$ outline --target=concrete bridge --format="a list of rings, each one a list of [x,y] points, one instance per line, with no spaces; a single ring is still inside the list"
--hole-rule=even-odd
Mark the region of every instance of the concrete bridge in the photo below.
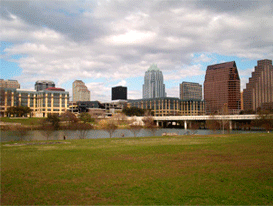
[[[188,124],[193,121],[204,121],[210,120],[225,121],[229,122],[229,126],[232,131],[232,122],[235,121],[249,121],[257,119],[259,116],[254,114],[252,115],[210,115],[190,116],[158,116],[154,117],[155,122],[156,120],[157,125],[163,126],[164,126],[164,122],[166,124],[171,123],[171,124],[175,123],[175,124],[183,122],[184,124],[184,129],[186,129],[188,128]]]
[[[229,127],[232,131],[233,125],[232,123],[236,121],[244,121],[249,122],[253,120],[258,119],[259,116],[255,114],[250,114],[252,115],[210,115],[190,116],[157,116],[153,117],[158,126],[162,126],[164,127],[170,124],[175,125],[181,125],[181,123],[184,124],[184,129],[187,129],[189,124],[194,121],[200,121],[204,122],[208,120],[226,121],[229,123]],[[142,121],[142,118],[144,117],[135,117],[137,121]]]

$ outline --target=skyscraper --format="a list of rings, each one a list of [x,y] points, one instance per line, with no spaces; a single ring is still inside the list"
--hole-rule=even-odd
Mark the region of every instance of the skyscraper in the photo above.
[[[83,81],[81,80],[75,80],[73,83],[72,88],[73,96],[73,100],[74,102],[81,101],[90,101],[90,92]]]
[[[157,65],[154,64],[150,66],[150,67],[145,73],[143,88],[143,99],[154,98],[162,97],[166,97],[164,80],[163,79],[163,75],[162,73],[157,66]]]
[[[187,82],[182,82],[182,84],[180,84],[180,99],[183,100],[201,100],[202,98],[202,85],[198,84],[199,83]]]
[[[206,106],[206,112],[209,113],[219,112],[220,114],[226,106],[230,114],[234,113],[238,113],[240,109],[240,80],[237,68],[235,61],[231,61],[233,62],[229,62],[218,64],[208,66],[206,72],[204,86],[204,98]]]
[[[273,109],[273,71],[272,60],[264,59],[266,60],[259,60],[254,72],[252,72],[252,76],[249,78],[249,82],[246,84],[246,88],[243,90],[243,94],[244,110],[251,110],[256,111],[258,107],[269,109],[267,108]]]
[[[51,87],[55,87],[55,83],[53,81],[45,80],[38,80],[37,82],[36,80],[35,86],[35,90],[38,91],[44,90]]]
[[[112,100],[127,100],[127,87],[117,86],[118,87],[113,87],[112,90]]]

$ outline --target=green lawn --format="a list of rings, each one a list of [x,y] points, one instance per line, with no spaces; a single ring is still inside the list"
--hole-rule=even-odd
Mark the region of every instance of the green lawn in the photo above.
[[[15,123],[21,123],[23,125],[39,125],[41,120],[45,118],[12,118],[6,117],[2,117],[1,116],[0,121],[4,122]]]
[[[140,205],[167,205],[258,205],[273,205],[273,134],[257,133],[258,134],[230,135],[191,136],[169,137],[124,138],[76,140],[59,141],[65,144],[55,144],[19,145],[11,146],[11,142],[1,143],[1,199],[2,205],[85,205],[106,204],[117,205],[121,204]],[[46,141],[36,141],[40,143]]]

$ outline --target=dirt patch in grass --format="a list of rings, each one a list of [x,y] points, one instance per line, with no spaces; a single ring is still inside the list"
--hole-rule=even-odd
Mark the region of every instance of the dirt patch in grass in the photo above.
[[[72,142],[33,142],[29,143],[21,143],[7,144],[1,145],[4,146],[10,146],[8,147],[14,146],[18,146],[33,145],[45,145],[60,144],[69,144]]]

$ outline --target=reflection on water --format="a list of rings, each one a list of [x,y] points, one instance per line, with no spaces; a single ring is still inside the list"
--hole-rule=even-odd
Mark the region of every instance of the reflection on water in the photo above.
[[[218,130],[214,131],[210,130],[195,130],[173,129],[161,128],[156,130],[155,134],[153,136],[153,133],[147,129],[143,129],[135,136],[139,137],[156,136],[161,136],[163,132],[164,133],[176,133],[179,135],[184,135],[193,134],[199,135],[218,134],[222,134],[223,132],[224,131]],[[80,135],[79,131],[63,130],[58,130],[60,131],[55,131],[50,134],[50,139],[55,140],[62,140],[65,135],[66,139],[78,139]],[[1,131],[1,141],[15,141],[19,140],[20,134],[16,132],[12,131]],[[24,137],[25,140],[46,140],[46,136],[44,135],[42,131],[36,130],[32,131],[29,131]],[[86,133],[86,138],[109,138],[109,133],[103,130],[88,130],[87,135]],[[113,137],[134,137],[134,135],[130,130],[126,129],[119,129],[114,132]],[[250,131],[232,131],[229,133],[247,133]],[[226,134],[228,132],[226,131],[225,131]]]

